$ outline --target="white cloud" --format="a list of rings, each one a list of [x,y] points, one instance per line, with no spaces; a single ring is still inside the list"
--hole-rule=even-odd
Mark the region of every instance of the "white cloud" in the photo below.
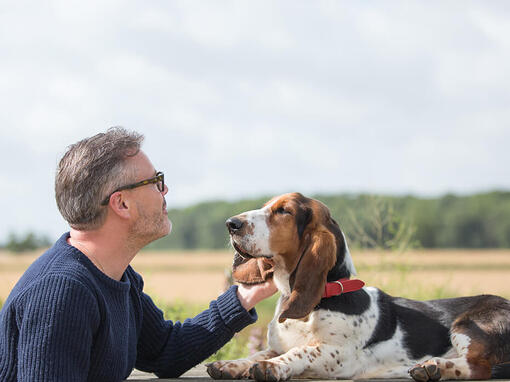
[[[510,33],[507,21],[510,12],[506,2],[357,2],[189,1],[166,2],[110,1],[9,2],[0,12],[0,182],[0,207],[7,217],[0,221],[0,242],[9,230],[33,229],[56,236],[65,228],[54,203],[53,179],[56,163],[68,144],[117,124],[145,133],[145,149],[156,166],[165,171],[171,186],[168,206],[182,205],[213,198],[239,198],[296,190],[307,193],[322,192],[366,191],[430,194],[452,191],[467,192],[510,186],[504,163],[509,162],[509,95]]]

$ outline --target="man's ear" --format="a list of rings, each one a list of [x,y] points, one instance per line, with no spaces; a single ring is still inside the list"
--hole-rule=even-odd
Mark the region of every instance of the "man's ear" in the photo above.
[[[115,192],[110,198],[109,202],[109,206],[112,211],[121,218],[125,219],[129,219],[132,214],[131,204],[132,202],[125,197],[122,192]]]

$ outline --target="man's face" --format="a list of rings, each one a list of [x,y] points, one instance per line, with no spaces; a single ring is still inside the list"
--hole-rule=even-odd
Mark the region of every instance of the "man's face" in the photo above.
[[[163,191],[160,192],[156,184],[149,184],[144,186],[136,188],[130,191],[130,198],[132,198],[136,207],[136,211],[133,211],[135,218],[129,234],[133,235],[132,239],[141,241],[143,243],[147,244],[170,233],[172,227],[166,208],[166,202],[164,197],[168,191],[166,184]],[[135,177],[135,182],[147,179],[155,176],[156,170],[144,152],[140,151],[136,156],[128,159],[128,166],[134,171]]]

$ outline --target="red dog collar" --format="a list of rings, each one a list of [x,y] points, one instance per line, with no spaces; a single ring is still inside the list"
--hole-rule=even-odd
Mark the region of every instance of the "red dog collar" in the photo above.
[[[334,296],[341,295],[342,293],[346,293],[356,291],[362,288],[366,284],[360,280],[341,279],[336,281],[326,283],[325,289],[322,298],[328,298]]]

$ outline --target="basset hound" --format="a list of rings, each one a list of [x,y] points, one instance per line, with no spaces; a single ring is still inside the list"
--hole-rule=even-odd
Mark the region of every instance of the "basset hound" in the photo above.
[[[490,379],[493,366],[510,361],[510,301],[497,296],[487,295],[426,301],[417,301],[391,296],[374,287],[362,287],[362,282],[350,279],[356,273],[344,235],[324,204],[297,193],[291,193],[273,198],[260,209],[246,212],[228,219],[227,224],[235,254],[233,268],[234,279],[241,283],[252,284],[262,282],[272,276],[281,294],[277,304],[274,318],[268,327],[268,349],[244,359],[214,362],[208,365],[208,372],[214,379],[254,379],[258,381],[277,381],[300,377],[338,379],[383,378],[412,378],[420,382],[450,379]]]

